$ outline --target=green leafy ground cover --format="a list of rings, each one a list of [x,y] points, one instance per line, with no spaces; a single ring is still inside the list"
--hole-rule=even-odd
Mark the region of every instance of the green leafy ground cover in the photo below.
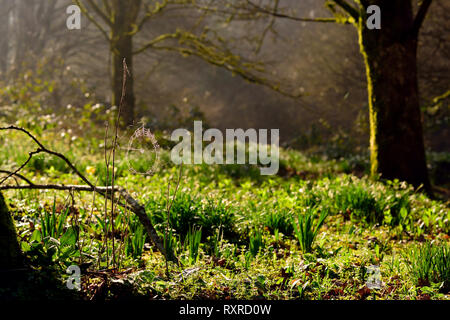
[[[433,200],[398,181],[381,183],[370,180],[364,172],[364,159],[327,160],[308,157],[296,151],[282,151],[280,176],[261,177],[257,167],[236,165],[218,166],[197,165],[183,167],[178,193],[174,195],[179,169],[170,164],[167,151],[162,150],[162,161],[154,175],[148,177],[130,173],[123,149],[119,148],[116,185],[124,187],[143,204],[171,254],[179,258],[180,266],[166,261],[150,242],[138,220],[132,213],[117,207],[112,215],[110,207],[105,211],[104,199],[89,193],[25,190],[4,192],[14,217],[22,248],[35,269],[42,272],[52,271],[63,285],[67,279],[66,268],[73,263],[82,267],[82,298],[95,300],[139,298],[144,299],[449,299],[450,280],[449,233],[449,205],[443,200]],[[105,185],[107,178],[101,139],[75,139],[69,135],[50,133],[40,132],[41,142],[67,155],[96,185]],[[78,184],[78,180],[61,161],[47,156],[37,156],[26,168],[25,174],[35,183]],[[21,134],[1,135],[0,165],[4,169],[17,168],[34,148]],[[380,288],[369,289],[371,265],[380,270]],[[167,206],[174,198],[168,218]],[[144,161],[139,164],[144,170],[147,165]]]

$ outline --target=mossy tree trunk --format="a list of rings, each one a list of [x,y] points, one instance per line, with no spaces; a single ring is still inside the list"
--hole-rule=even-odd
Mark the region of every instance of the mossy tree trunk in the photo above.
[[[16,268],[21,267],[23,263],[22,255],[17,238],[15,227],[2,194],[0,192],[0,270],[8,270]]]
[[[380,6],[382,14],[382,27],[378,30],[368,30],[364,16],[359,19],[359,32],[360,48],[365,60],[367,74],[370,117],[370,132],[371,172],[373,176],[380,174],[383,179],[398,179],[409,182],[416,187],[423,185],[426,190],[430,192],[430,185],[427,171],[419,97],[417,74],[417,59],[418,29],[413,16],[412,2],[408,0],[400,0],[392,1],[379,0],[367,2],[366,6],[370,4],[376,4]]]

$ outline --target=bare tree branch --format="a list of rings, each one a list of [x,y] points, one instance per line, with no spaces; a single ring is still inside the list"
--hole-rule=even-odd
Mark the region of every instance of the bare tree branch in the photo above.
[[[34,185],[29,179],[18,173],[15,173],[10,171],[4,170],[0,170],[0,173],[4,173],[14,177],[14,176],[19,178],[25,181],[26,182],[30,185]]]
[[[103,35],[108,42],[112,41],[111,40],[109,36],[107,31],[104,29],[100,23],[99,24],[96,18],[91,15],[90,14],[86,8],[80,1],[81,0],[74,0],[75,4],[77,4],[80,8],[81,10],[86,16],[99,30]]]
[[[92,183],[62,154],[48,149],[33,135],[28,131],[26,129],[14,126],[7,127],[0,127],[0,131],[9,130],[24,132],[40,147],[35,151],[30,153],[30,158],[19,169],[14,172],[9,173],[9,175],[4,181],[10,176],[18,174],[30,160],[33,155],[43,152],[58,157],[66,162],[66,163],[79,178],[85,182],[88,186],[82,186],[46,185],[36,185],[29,181],[30,185],[20,186],[0,186],[0,190],[21,189],[46,189],[63,190],[94,191],[105,197],[112,199],[115,192],[120,192],[126,203],[121,202],[117,203],[124,208],[129,209],[136,214],[148,233],[152,241],[160,252],[166,257],[165,247],[164,246],[152,223],[148,217],[144,206],[140,204],[124,190],[107,187],[97,187]],[[175,263],[179,263],[174,257]]]
[[[198,36],[182,30],[178,30],[174,33],[164,34],[157,37],[145,45],[140,49],[134,52],[136,54],[143,52],[148,48],[156,50],[160,50],[176,52],[184,56],[195,56],[210,64],[224,69],[238,76],[251,83],[262,85],[287,97],[294,98],[300,98],[302,94],[297,94],[286,89],[281,88],[280,84],[274,81],[270,81],[264,78],[265,71],[262,63],[256,63],[245,59],[241,56],[235,54],[229,50],[218,45],[214,41],[209,39],[204,35]],[[166,45],[163,43],[170,40],[178,40],[177,44]]]
[[[13,130],[20,131],[26,133],[29,137],[33,139],[36,144],[40,147],[35,151],[30,153],[30,157],[25,164],[20,167],[19,169],[14,172],[15,173],[19,172],[30,160],[31,157],[38,153],[44,152],[57,157],[63,160],[72,170],[77,176],[87,184],[92,187],[94,186],[69,160],[62,154],[48,149],[40,142],[30,132],[25,129],[19,127],[13,126],[7,127],[0,127],[0,131],[9,130]],[[3,180],[0,184],[4,182]]]
[[[44,151],[40,149],[36,149],[38,150],[29,153],[29,156],[27,160],[17,169],[13,172],[12,172],[7,176],[0,181],[0,185],[2,184],[8,179],[13,176],[17,175],[31,160],[33,156],[39,153],[43,152]]]
[[[109,17],[102,11],[100,7],[98,7],[96,3],[92,0],[86,0],[93,9],[99,16],[102,20],[110,26],[114,25],[113,24],[111,20],[111,17]]]
[[[39,185],[31,183],[28,185],[8,185],[0,186],[0,191],[3,190],[52,190],[69,191],[73,190],[74,191],[81,191],[90,192],[95,191],[101,193],[108,192],[112,192],[112,187],[96,187],[92,188],[91,186],[85,185],[57,185],[53,184]],[[114,192],[122,192],[122,189],[115,189]]]
[[[256,10],[262,13],[275,17],[287,19],[302,22],[320,22],[335,23],[339,21],[335,18],[307,18],[297,17],[281,13],[276,10],[270,10],[266,8],[260,6],[256,4],[251,1],[248,1],[248,4]]]

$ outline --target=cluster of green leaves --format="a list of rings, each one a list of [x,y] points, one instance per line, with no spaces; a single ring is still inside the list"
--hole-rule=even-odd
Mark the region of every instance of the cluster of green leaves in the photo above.
[[[201,240],[202,233],[201,229],[197,229],[193,228],[187,233],[185,241],[184,244],[185,246],[188,250],[188,263],[190,264],[194,264],[198,259],[199,255],[199,251]]]
[[[186,193],[180,193],[174,200],[170,211],[169,224],[171,228],[175,230],[178,235],[185,237],[194,226],[200,227],[204,230],[203,235],[203,240],[207,236],[212,235],[217,229],[221,228],[227,235],[232,236],[234,233],[234,227],[235,215],[233,210],[229,208],[220,200],[216,201],[208,198],[204,200],[199,197]],[[159,198],[159,199],[147,201],[146,210],[151,213],[152,220],[159,229],[163,230],[167,221],[167,198]]]
[[[21,243],[22,249],[25,253],[46,260],[44,264],[49,265],[56,261],[64,266],[68,266],[74,258],[79,257],[79,252],[77,249],[77,243],[79,235],[79,230],[77,226],[68,224],[69,207],[64,208],[59,214],[56,210],[56,198],[51,211],[45,210],[40,211],[38,218],[40,222],[41,229],[35,229],[32,234],[29,241]]]
[[[324,210],[318,216],[316,208],[307,208],[303,214],[302,213],[298,215],[298,225],[295,225],[295,233],[298,240],[300,244],[301,250],[305,253],[311,252],[314,241],[318,234],[319,230],[323,224],[329,212]]]
[[[278,212],[271,212],[265,215],[264,226],[268,228],[273,233],[281,232],[286,235],[292,235],[294,231],[293,215],[289,212],[283,211]]]
[[[137,219],[133,219],[134,221],[129,224],[129,232],[125,240],[125,247],[126,249],[125,254],[132,256],[135,260],[141,257],[143,252],[145,243],[147,238],[147,234],[143,226]]]
[[[405,252],[404,257],[407,262],[408,268],[417,284],[428,285],[432,282],[439,283],[443,288],[450,289],[450,245],[447,243],[439,244],[434,244],[430,242],[427,242],[421,245],[416,245]]]

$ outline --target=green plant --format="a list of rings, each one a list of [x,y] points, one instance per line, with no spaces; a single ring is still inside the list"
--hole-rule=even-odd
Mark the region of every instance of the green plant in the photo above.
[[[234,212],[226,207],[221,201],[214,202],[209,198],[204,204],[199,197],[192,196],[189,194],[180,194],[174,199],[170,213],[170,225],[183,239],[194,225],[200,226],[204,231],[202,234],[204,241],[207,236],[213,235],[214,230],[220,228],[225,236],[230,238],[235,236],[234,228],[235,220]],[[152,220],[161,230],[167,221],[167,216],[165,200],[160,201],[149,201],[147,207],[148,211],[152,212]]]
[[[269,230],[273,233],[277,230],[285,235],[289,236],[293,234],[294,228],[292,221],[292,219],[289,214],[290,213],[284,212],[272,212],[268,214],[265,217],[264,225],[269,228]]]
[[[192,228],[188,233],[186,236],[184,245],[187,247],[189,253],[188,258],[189,264],[194,264],[198,259],[201,240],[202,232],[201,228],[196,230],[195,228]]]
[[[143,251],[146,238],[147,234],[144,228],[141,224],[137,224],[132,230],[131,234],[127,237],[126,246],[126,253],[131,256],[135,259],[137,259],[142,256]]]
[[[274,232],[274,240],[276,244],[277,242],[277,244],[281,241],[282,237],[280,234],[279,230],[277,229],[275,229]]]
[[[379,207],[376,199],[373,194],[372,194],[361,185],[351,183],[353,184],[341,187],[339,192],[336,194],[334,202],[336,207],[339,212],[350,212],[350,218],[354,221],[360,221],[372,224],[381,223],[383,219],[383,212]]]
[[[450,247],[449,243],[447,243],[435,248],[434,263],[434,280],[438,282],[443,282],[443,286],[447,291],[450,290]]]
[[[68,207],[58,215],[56,208],[56,197],[53,203],[52,211],[43,210],[43,212],[41,215],[41,220],[42,238],[46,238],[50,237],[55,239],[59,239],[62,234],[64,230],[68,215],[69,211]]]
[[[431,242],[427,242],[421,245],[414,246],[408,250],[404,256],[411,276],[417,285],[428,285],[432,282],[442,282],[444,287],[448,289],[450,284],[450,245],[447,243],[438,245]]]
[[[252,257],[256,257],[260,250],[263,246],[264,245],[263,241],[262,234],[260,231],[255,229],[250,235],[249,242],[249,251]]]
[[[385,221],[391,226],[401,225],[403,229],[411,231],[412,226],[411,207],[409,199],[409,195],[407,192],[397,193],[391,191],[380,198],[379,203],[380,207],[384,208],[385,215],[386,217],[386,211],[388,211],[391,218],[390,221]]]
[[[77,243],[79,236],[79,228],[75,226],[65,227],[68,218],[69,208],[67,208],[58,215],[56,211],[56,198],[53,205],[52,212],[49,212],[45,210],[40,214],[41,222],[41,230],[35,229],[30,238],[30,242],[28,243],[22,242],[22,249],[32,255],[39,253],[47,256],[49,262],[58,262],[64,265],[69,265],[73,257],[79,256],[79,252],[77,249]]]
[[[222,233],[220,228],[219,228],[216,235],[212,235],[207,238],[207,243],[209,243],[208,249],[208,253],[213,256],[220,259],[223,236],[223,233]]]
[[[385,262],[387,267],[388,268],[390,273],[395,274],[400,274],[402,269],[401,268],[401,263],[400,259],[396,258],[395,255],[393,255]]]
[[[212,199],[208,199],[206,204],[202,206],[198,214],[200,219],[199,224],[205,232],[205,234],[212,235],[212,231],[218,228],[220,228],[223,235],[229,238],[235,236],[234,226],[235,222],[235,216],[233,210],[227,207],[221,199],[217,201],[213,201]]]
[[[198,213],[199,211],[199,206],[196,200],[188,194],[179,194],[173,201],[170,212],[169,224],[179,236],[185,237],[193,225],[198,225],[199,217]],[[162,230],[167,223],[167,212],[166,199],[162,198],[158,201],[149,201],[147,210],[152,213],[152,221]]]
[[[296,236],[299,242],[301,249],[304,253],[308,253],[312,251],[312,246],[315,239],[328,214],[328,210],[322,210],[322,211],[319,217],[317,217],[317,208],[313,207],[307,208],[304,214],[298,214],[298,225],[294,225]]]
[[[166,254],[166,258],[169,260],[176,260],[178,246],[179,242],[177,238],[174,234],[172,229],[170,229],[169,232],[165,233],[163,237],[164,249],[165,247]]]

